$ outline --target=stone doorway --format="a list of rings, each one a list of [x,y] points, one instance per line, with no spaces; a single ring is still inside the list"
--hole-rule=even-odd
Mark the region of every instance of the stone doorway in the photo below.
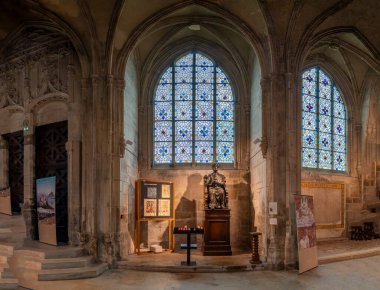
[[[68,124],[66,120],[62,122],[54,123],[36,127],[36,157],[35,161],[36,169],[36,179],[45,177],[56,176],[56,212],[57,240],[58,244],[68,244],[68,193],[68,161],[66,147],[66,143],[68,139]]]

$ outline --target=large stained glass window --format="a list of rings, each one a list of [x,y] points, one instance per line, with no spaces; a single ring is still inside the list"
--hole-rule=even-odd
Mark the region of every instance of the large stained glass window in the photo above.
[[[191,52],[177,60],[163,72],[156,89],[154,97],[154,164],[196,163],[234,163],[235,158],[234,139],[234,99],[231,85],[226,75],[220,67],[207,57],[197,52]]]
[[[346,151],[346,111],[344,101],[340,91],[329,76],[320,68],[316,66],[305,71],[302,76],[302,167],[341,171],[346,171],[347,162]]]

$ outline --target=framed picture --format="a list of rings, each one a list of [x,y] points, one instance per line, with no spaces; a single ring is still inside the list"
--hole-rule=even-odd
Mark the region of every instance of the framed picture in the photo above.
[[[144,199],[144,216],[151,217],[149,216],[155,217],[153,216],[157,216],[157,200],[155,199]]]
[[[157,198],[157,187],[147,187],[147,198]]]
[[[171,185],[169,184],[162,184],[161,193],[161,197],[164,198],[170,198],[171,196]]]
[[[165,217],[165,216],[167,217],[171,215],[171,204],[170,199],[159,199],[158,202],[158,216]]]

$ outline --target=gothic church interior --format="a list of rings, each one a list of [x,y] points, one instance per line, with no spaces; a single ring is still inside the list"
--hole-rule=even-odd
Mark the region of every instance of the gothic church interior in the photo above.
[[[374,237],[380,233],[380,147],[380,99],[380,29],[378,21],[380,2],[375,0],[337,0],[323,1],[301,0],[168,0],[164,1],[146,0],[13,0],[0,2],[0,189],[11,188],[11,210],[25,232],[25,238],[0,237],[0,244],[12,242],[15,259],[24,259],[17,249],[40,238],[37,214],[36,179],[56,176],[56,224],[57,252],[62,244],[82,249],[106,269],[134,254],[136,249],[136,180],[170,180],[173,184],[175,226],[198,226],[204,223],[204,176],[212,172],[211,163],[218,162],[219,170],[226,178],[231,213],[230,232],[232,252],[250,251],[250,232],[259,232],[259,254],[268,269],[279,270],[298,267],[296,220],[294,194],[313,195],[317,241],[357,238],[365,238],[365,224]],[[147,222],[141,227],[142,246],[169,244],[167,222]],[[270,204],[276,204],[276,213],[270,212]],[[197,236],[196,242],[201,245],[203,237]],[[181,246],[179,238],[173,248]]]

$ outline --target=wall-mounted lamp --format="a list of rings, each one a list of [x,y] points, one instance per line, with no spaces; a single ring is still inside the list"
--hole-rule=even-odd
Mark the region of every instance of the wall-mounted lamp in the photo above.
[[[26,119],[25,119],[22,124],[23,131],[25,132],[29,131],[29,121]]]

